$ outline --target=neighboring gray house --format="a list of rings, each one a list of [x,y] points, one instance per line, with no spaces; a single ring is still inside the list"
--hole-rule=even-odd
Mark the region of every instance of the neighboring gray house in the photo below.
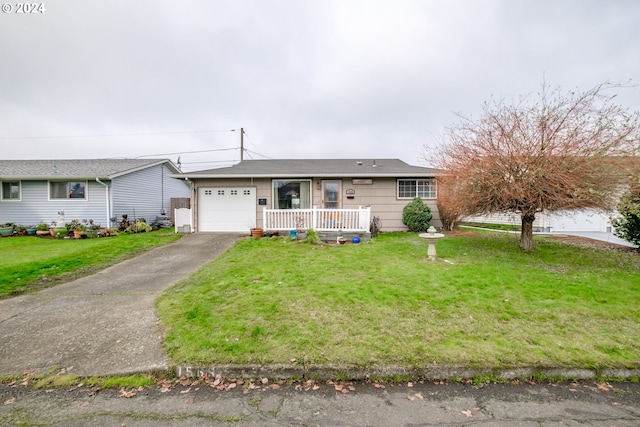
[[[247,232],[255,226],[267,230],[301,228],[328,229],[368,229],[370,217],[376,216],[381,219],[383,231],[407,230],[402,223],[402,209],[416,196],[422,197],[432,210],[434,216],[432,222],[436,227],[441,225],[436,205],[437,187],[435,178],[436,170],[431,168],[412,166],[398,159],[290,159],[286,160],[246,160],[230,167],[177,174],[171,176],[182,179],[188,179],[191,184],[192,231],[203,232]],[[359,216],[357,210],[362,207],[369,213]],[[350,215],[355,215],[351,222],[347,221]]]
[[[106,159],[84,160],[0,160],[0,223],[11,222],[22,225],[34,225],[43,222],[49,224],[58,218],[58,212],[64,212],[65,222],[74,219],[93,219],[94,223],[104,226],[112,226],[110,218],[127,214],[130,219],[144,218],[151,222],[164,213],[169,217],[172,198],[189,198],[189,185],[183,180],[172,179],[170,175],[182,172],[168,159]]]

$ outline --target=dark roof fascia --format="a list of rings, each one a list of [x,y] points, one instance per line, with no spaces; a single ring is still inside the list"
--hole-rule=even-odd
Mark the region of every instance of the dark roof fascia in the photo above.
[[[274,159],[272,160],[249,160],[227,167],[176,174],[171,177],[183,179],[205,179],[288,178],[369,178],[378,177],[391,178],[414,177],[435,177],[440,171],[433,168],[409,165],[397,159]]]
[[[212,173],[202,174],[192,174],[188,173],[178,174],[171,174],[172,178],[195,180],[200,179],[232,179],[236,178],[240,179],[253,178],[273,179],[282,178],[367,178],[404,178],[427,177],[436,177],[436,172],[423,172],[421,173],[384,173],[368,174],[364,173],[356,174],[351,173],[333,174],[314,173],[302,174],[289,174],[285,173],[273,174],[216,174]]]
[[[22,180],[26,181],[65,180],[92,180],[96,179],[105,180],[109,180],[138,171],[164,164],[167,164],[172,173],[181,173],[180,169],[169,159],[158,159],[154,162],[119,171],[113,173],[101,174],[80,174],[58,175],[24,175],[16,174],[0,175],[0,180]]]

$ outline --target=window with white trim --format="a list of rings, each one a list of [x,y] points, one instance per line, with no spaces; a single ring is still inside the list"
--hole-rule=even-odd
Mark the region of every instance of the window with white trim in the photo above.
[[[21,199],[20,182],[18,181],[2,181],[2,200],[11,200],[18,201]]]
[[[417,197],[425,199],[435,199],[437,196],[436,180],[433,178],[429,178],[425,179],[398,179],[398,190],[397,194],[399,199],[411,199]]]
[[[311,208],[311,180],[272,180],[273,192],[273,209],[307,209]]]
[[[49,199],[79,199],[86,200],[86,193],[87,181],[49,181]]]

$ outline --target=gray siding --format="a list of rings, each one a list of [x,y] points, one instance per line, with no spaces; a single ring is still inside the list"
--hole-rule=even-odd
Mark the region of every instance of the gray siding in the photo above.
[[[126,213],[130,219],[138,219],[143,218],[150,222],[154,221],[161,213],[163,209],[169,216],[170,198],[190,197],[189,184],[183,180],[170,178],[171,171],[165,165],[159,165],[114,178],[112,187],[113,209],[112,215],[120,217]]]
[[[41,222],[49,224],[53,221],[58,219],[58,212],[63,210],[66,223],[76,219],[93,219],[96,224],[107,225],[105,187],[94,181],[88,181],[87,190],[87,200],[70,199],[66,200],[48,200],[48,181],[21,181],[21,201],[0,201],[0,222],[12,222],[22,225],[36,225]]]

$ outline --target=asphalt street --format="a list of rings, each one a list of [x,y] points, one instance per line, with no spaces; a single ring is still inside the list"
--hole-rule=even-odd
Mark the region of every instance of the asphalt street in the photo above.
[[[435,382],[390,384],[335,382],[303,382],[291,384],[259,380],[255,383],[227,381],[218,383],[212,378],[207,380],[174,380],[143,389],[113,389],[101,390],[91,387],[46,388],[37,390],[17,384],[0,386],[0,425],[7,426],[41,425],[52,426],[232,426],[237,427],[270,426],[343,426],[347,427],[382,426],[498,426],[544,427],[559,426],[606,426],[627,427],[640,425],[640,383],[612,383],[589,381],[554,383],[484,384]]]

